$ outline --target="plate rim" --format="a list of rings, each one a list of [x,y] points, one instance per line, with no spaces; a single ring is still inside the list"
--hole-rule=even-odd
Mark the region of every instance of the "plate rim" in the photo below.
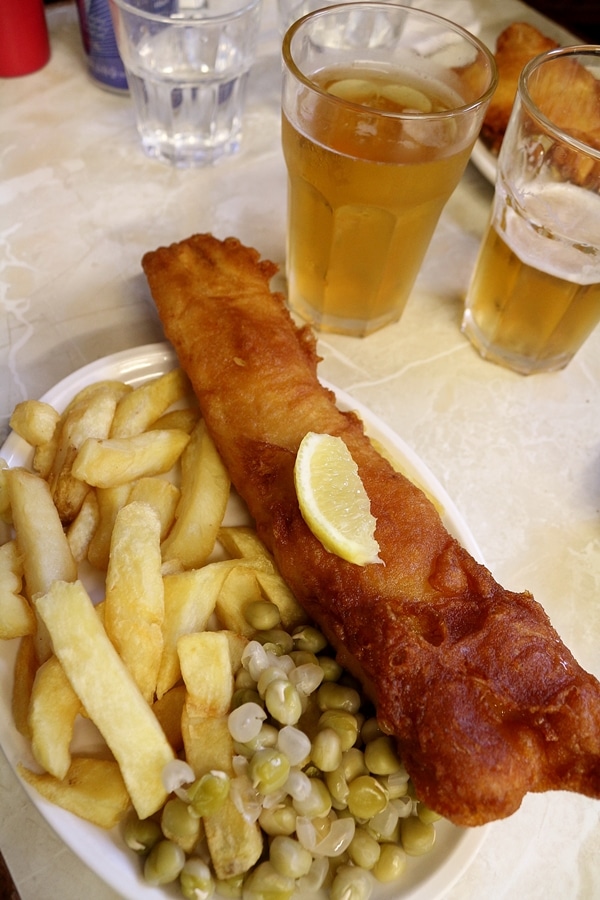
[[[34,765],[27,741],[14,728],[10,706],[10,692],[17,641],[0,641],[0,714],[0,747],[18,781],[34,806],[57,837],[92,871],[106,884],[127,900],[158,900],[182,895],[168,886],[156,888],[144,882],[134,854],[129,854],[119,835],[119,826],[107,832],[48,802],[18,774],[18,764]],[[102,378],[116,378],[135,384],[157,376],[178,364],[174,349],[165,341],[131,348],[104,356],[81,367],[59,381],[45,392],[40,399],[55,406],[61,412],[78,389]],[[447,527],[479,561],[483,560],[472,533],[445,489],[427,466],[405,441],[363,404],[325,380],[321,383],[334,392],[340,408],[355,411],[364,422],[366,432],[381,441],[388,452],[395,451],[417,476],[420,486],[426,489],[443,508],[442,517]],[[371,896],[376,900],[439,900],[459,879],[475,858],[488,834],[490,825],[468,829],[442,823],[446,831],[442,838],[453,844],[431,872],[425,864],[419,881],[405,890],[402,881],[392,886],[378,885]],[[0,448],[0,457],[10,465],[21,464],[31,457],[31,447],[12,431]],[[122,865],[110,865],[112,850],[117,854]],[[420,860],[410,860],[414,873]],[[98,847],[98,838],[107,839],[102,844]],[[431,856],[420,858],[427,861]]]

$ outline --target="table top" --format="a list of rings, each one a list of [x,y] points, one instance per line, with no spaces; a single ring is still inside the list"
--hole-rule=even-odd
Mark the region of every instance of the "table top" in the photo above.
[[[144,252],[202,231],[237,236],[285,269],[285,173],[279,141],[279,36],[273,0],[266,0],[260,50],[252,75],[242,149],[235,157],[207,169],[175,170],[144,157],[135,131],[129,97],[104,91],[87,77],[74,4],[57,5],[48,11],[52,56],[46,68],[25,78],[0,80],[0,236],[0,426],[4,438],[12,406],[26,397],[37,397],[80,366],[110,354],[163,339],[139,263]],[[482,360],[459,331],[462,302],[491,201],[492,186],[471,164],[443,213],[402,321],[364,339],[328,335],[320,339],[321,375],[367,406],[411,446],[449,493],[471,529],[487,563],[498,580],[513,590],[531,589],[582,666],[600,677],[600,329],[596,330],[566,371],[524,378]],[[453,900],[472,898],[600,898],[600,803],[572,794],[529,795],[515,816],[492,825],[480,853],[447,894]],[[0,753],[0,845],[23,900],[114,899],[117,895],[83,864],[49,828]],[[501,14],[508,20],[520,17],[524,7],[516,0],[505,0]],[[475,3],[478,18],[494,15],[494,0]],[[470,7],[468,0],[454,0],[458,13]]]

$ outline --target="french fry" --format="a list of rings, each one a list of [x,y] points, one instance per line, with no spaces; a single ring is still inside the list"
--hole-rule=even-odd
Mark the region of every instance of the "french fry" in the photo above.
[[[71,764],[71,756],[70,749],[76,717],[81,711],[81,703],[65,674],[56,656],[52,656],[37,669],[31,695],[28,719],[33,755],[40,766],[47,772],[59,779],[65,778]]]
[[[86,496],[77,515],[67,528],[67,540],[73,556],[78,564],[87,558],[91,542],[98,527],[100,518],[98,499],[95,491],[90,490]]]
[[[206,563],[214,547],[217,534],[223,518],[229,497],[230,487],[229,476],[202,419],[195,428],[181,460],[181,495],[173,528],[162,545],[163,559],[178,559],[188,568],[197,568]]]
[[[0,546],[0,639],[10,639],[34,633],[36,628],[36,621],[34,612],[27,600],[21,593],[23,578],[23,564],[15,541],[9,541]]]
[[[199,420],[200,414],[197,408],[186,407],[172,410],[165,413],[158,419],[149,426],[148,430],[176,428],[185,431],[190,435]]]
[[[257,570],[256,576],[263,595],[279,608],[282,626],[285,630],[290,630],[297,626],[308,622],[309,618],[279,573]]]
[[[118,486],[148,475],[164,474],[172,468],[179,458],[191,438],[186,432],[173,429],[149,431],[126,438],[110,438],[105,440],[87,439],[77,454],[72,467],[72,476],[95,487],[105,488]]]
[[[153,506],[159,516],[161,541],[165,537],[173,523],[177,506],[180,496],[180,490],[176,485],[164,478],[156,477],[144,477],[133,483],[127,502],[140,501]]]
[[[9,425],[20,437],[33,447],[46,443],[51,440],[60,417],[60,413],[49,404],[35,399],[31,399],[20,402],[16,405],[10,418]]]
[[[33,635],[26,635],[20,640],[15,659],[13,678],[13,685],[11,703],[12,716],[17,730],[20,734],[27,738],[31,737],[28,718],[31,694],[36,673],[39,664],[36,649],[35,639]]]
[[[174,686],[181,677],[181,671],[177,646],[178,640],[182,635],[204,630],[214,609],[217,596],[228,570],[226,563],[212,563],[200,569],[189,570],[163,577],[164,591],[163,651],[157,680],[156,693],[159,698]]]
[[[245,617],[244,610],[249,604],[260,600],[262,596],[258,580],[258,574],[252,567],[235,565],[229,572],[226,577],[216,599],[215,611],[221,627],[232,630],[249,637],[253,634],[254,630]]]
[[[234,804],[229,796],[220,810],[216,813],[203,819],[207,843],[213,865],[218,879],[225,880],[247,872],[260,858],[263,848],[262,833],[258,824],[247,821]]]
[[[118,511],[125,506],[128,501],[131,490],[131,485],[126,483],[112,488],[98,489],[95,492],[98,505],[98,521],[96,529],[90,541],[88,549],[88,559],[91,565],[101,570],[107,570],[109,558],[111,537]]]
[[[191,705],[196,716],[212,717],[225,715],[229,712],[233,691],[233,675],[228,640],[222,632],[203,631],[185,635],[179,638],[177,645],[182,674],[188,692],[187,707]]]
[[[145,383],[135,389],[121,399],[115,413],[110,436],[114,438],[129,437],[144,432],[172,405],[183,400],[191,390],[189,381],[182,369],[176,368],[153,380]]]
[[[77,569],[47,484],[43,479],[20,468],[14,468],[7,471],[10,501],[18,548],[23,558],[26,588],[29,596],[47,591],[55,580],[74,581],[77,577]]]
[[[47,773],[35,773],[19,763],[18,770],[25,781],[34,788],[47,800],[104,829],[110,829],[119,823],[130,805],[129,796],[117,763],[111,760],[104,760],[93,758],[80,757],[74,758],[65,778],[60,780]]]
[[[186,696],[186,689],[183,684],[179,684],[169,690],[153,703],[152,709],[173,750],[178,753],[183,749],[182,718]]]
[[[56,451],[48,479],[51,492],[62,522],[69,524],[77,514],[89,489],[88,485],[73,475],[72,466],[79,450],[88,439],[92,438],[100,440],[108,437],[119,395],[113,388],[107,387],[93,392],[85,403],[81,402],[71,406],[61,418],[57,431],[57,440]]]
[[[47,593],[36,597],[34,603],[51,636],[55,653],[89,717],[97,727],[117,761],[132,802],[140,818],[145,818],[159,810],[168,796],[162,781],[163,767],[174,758],[174,753],[153,712],[109,639],[82,583],[55,582]]]
[[[12,468],[7,473],[9,493],[18,549],[23,559],[26,593],[30,601],[36,593],[45,593],[55,581],[74,581],[78,575],[77,566],[72,554],[47,483],[40,477],[20,468]],[[51,655],[51,648],[45,628],[38,620],[35,637],[38,658],[41,663]]]
[[[160,538],[160,522],[156,510],[146,503],[132,502],[123,507],[117,515],[112,535],[109,563],[107,568],[104,619],[106,631],[147,701],[151,702],[154,697],[163,646],[162,628],[164,617],[164,590],[161,569]]]
[[[228,726],[228,715],[209,717],[195,714],[186,702],[183,708],[181,719],[181,728],[186,760],[192,768],[197,778],[212,770],[222,771],[229,775],[233,774],[232,762],[234,751],[234,747]]]
[[[232,558],[256,559],[262,559],[266,564],[260,567],[266,571],[276,571],[273,558],[253,528],[245,526],[223,526],[219,529],[217,537],[219,542]]]

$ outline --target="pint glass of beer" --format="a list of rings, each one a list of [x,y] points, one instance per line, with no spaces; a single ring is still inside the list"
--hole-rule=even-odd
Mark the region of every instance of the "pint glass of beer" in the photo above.
[[[509,125],[500,151],[494,201],[490,219],[466,299],[462,329],[483,357],[524,374],[564,369],[600,320],[600,46],[578,46],[550,51],[532,60],[523,70]]]
[[[355,2],[317,10],[291,25],[282,43],[284,60],[282,138],[288,174],[287,276],[290,307],[320,330],[364,336],[400,318],[441,212],[464,171],[498,77],[491,52],[465,29],[433,14],[393,3]]]

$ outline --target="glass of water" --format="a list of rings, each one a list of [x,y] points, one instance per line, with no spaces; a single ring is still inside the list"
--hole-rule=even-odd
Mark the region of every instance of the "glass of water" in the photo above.
[[[124,64],[144,151],[150,156],[178,167],[204,165],[236,152],[240,145],[247,79],[254,60],[260,23],[261,0],[110,0],[118,47]]]

